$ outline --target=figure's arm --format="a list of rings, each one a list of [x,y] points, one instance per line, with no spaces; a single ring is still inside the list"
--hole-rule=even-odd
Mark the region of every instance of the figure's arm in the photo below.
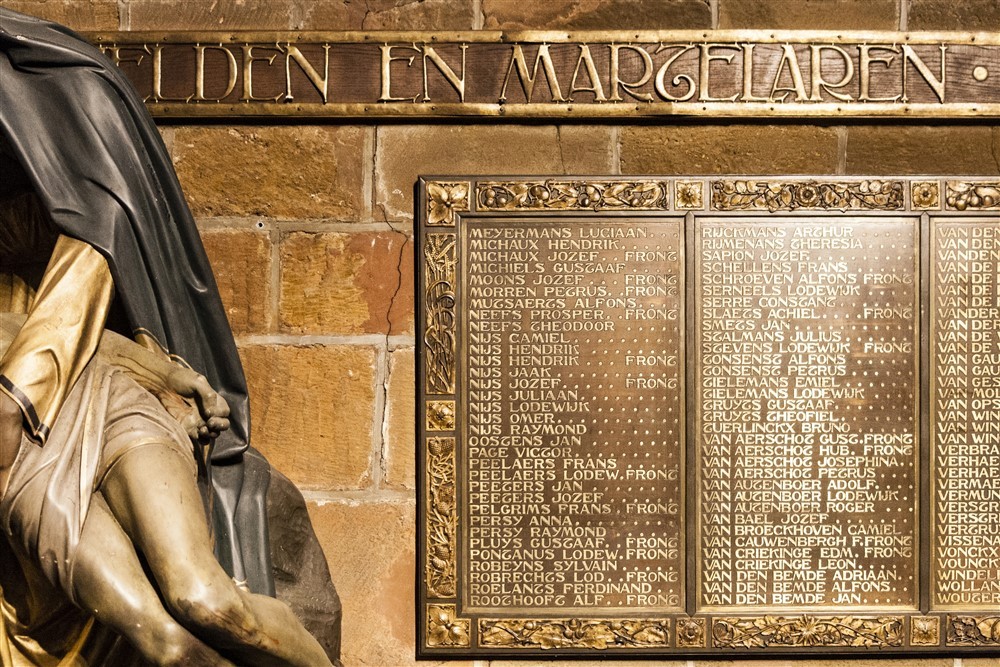
[[[175,363],[159,352],[155,352],[111,331],[105,331],[97,352],[103,360],[124,370],[141,386],[157,397],[164,406],[179,422],[192,439],[213,438],[229,428],[229,408],[224,398],[212,389],[206,378],[193,370]],[[179,400],[177,396],[189,399],[195,404]]]
[[[66,397],[97,348],[112,301],[114,288],[107,261],[88,244],[65,236],[59,236],[26,319],[11,341],[0,361],[0,390],[19,407],[25,428],[38,442],[43,442]]]

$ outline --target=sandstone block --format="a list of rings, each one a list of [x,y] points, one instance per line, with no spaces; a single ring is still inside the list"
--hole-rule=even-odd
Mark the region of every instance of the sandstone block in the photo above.
[[[1000,23],[1000,4],[995,0],[964,0],[957,2],[950,0],[909,0],[907,30],[948,30],[996,32]]]
[[[271,244],[268,232],[231,229],[202,230],[201,234],[231,326],[235,334],[264,333],[271,329]]]
[[[546,30],[560,28],[584,30],[639,29],[675,30],[680,29],[710,28],[712,21],[710,5],[702,0],[556,0],[542,3],[526,2],[522,0],[483,0],[484,28],[491,29],[519,30],[526,29]]]
[[[719,0],[719,29],[792,29],[897,30],[899,26],[899,10],[897,0],[752,0]]]
[[[482,125],[415,125],[383,126],[378,129],[376,156],[376,219],[382,216],[390,220],[411,220],[413,213],[413,189],[418,175],[437,175],[490,172],[498,174],[589,173],[612,173],[613,163],[612,131],[609,127],[581,126]]]
[[[372,416],[374,409],[374,366],[377,357],[374,348],[361,346],[300,346],[259,344],[243,346],[241,354],[250,390],[253,443],[274,466],[302,488],[328,490],[361,488],[369,485],[372,450]]]
[[[301,16],[300,29],[313,30],[407,30],[421,31],[442,30],[469,30],[473,28],[473,13],[472,4],[466,0],[370,0],[366,2],[343,2],[307,0],[300,0]]]
[[[79,31],[114,31],[120,28],[119,6],[116,0],[5,0],[2,4],[4,8],[58,23]]]
[[[621,171],[628,174],[659,173],[665,174],[784,173],[834,173],[837,167],[837,136],[834,128],[802,125],[665,125],[659,126],[623,127],[621,135]]]
[[[1000,129],[986,126],[897,126],[875,125],[871,126],[852,126],[848,128],[847,153],[847,168],[849,173],[894,174],[973,174],[988,175],[1000,173]]]
[[[130,29],[135,30],[162,30],[167,31],[190,30],[285,30],[293,28],[293,0],[257,0],[250,2],[243,0],[215,0],[211,2],[192,2],[188,0],[130,0],[129,5]]]
[[[415,661],[414,573],[415,563],[415,540],[414,507],[411,501],[379,502],[332,501],[309,504],[314,527],[328,559],[333,580],[343,603],[344,616],[342,658],[345,665],[380,667],[389,665],[401,667],[435,664]],[[448,667],[472,667],[472,661],[448,661]]]
[[[187,126],[176,129],[173,155],[177,172],[192,209],[197,216],[265,216],[274,218],[356,220],[361,212],[363,199],[364,129],[357,126]]]
[[[395,334],[412,331],[413,275],[412,241],[400,232],[326,233],[292,232],[281,242],[280,324],[283,332],[309,334],[326,333],[349,334],[372,333]]]
[[[386,465],[385,482],[389,487],[411,489],[415,488],[415,414],[414,410],[415,374],[415,351],[412,347],[393,350],[390,356],[384,431],[384,440]]]

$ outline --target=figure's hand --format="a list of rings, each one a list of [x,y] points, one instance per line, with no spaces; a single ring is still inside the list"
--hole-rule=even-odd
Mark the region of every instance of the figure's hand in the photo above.
[[[22,414],[19,406],[6,394],[0,391],[0,498],[6,489],[8,475],[18,453],[22,437]]]
[[[178,367],[171,371],[167,379],[168,388],[181,397],[193,400],[195,409],[191,409],[190,404],[184,403],[188,408],[187,413],[179,417],[175,411],[177,406],[173,408],[164,401],[164,406],[176,417],[191,438],[196,440],[213,439],[229,428],[229,407],[225,399],[212,388],[205,377],[188,368]]]

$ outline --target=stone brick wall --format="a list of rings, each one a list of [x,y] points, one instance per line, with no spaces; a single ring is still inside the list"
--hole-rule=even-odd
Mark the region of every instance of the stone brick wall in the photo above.
[[[246,366],[252,394],[253,439],[273,463],[303,488],[344,604],[344,660],[347,665],[405,665],[414,663],[414,451],[413,184],[419,174],[480,173],[672,174],[677,173],[1000,173],[1000,128],[989,122],[908,125],[864,122],[707,123],[646,121],[619,125],[454,123],[400,124],[163,125],[163,133],[209,251]],[[999,0],[417,0],[3,0],[4,6],[57,20],[80,30],[290,30],[631,28],[922,29],[996,30],[1000,23]],[[887,667],[986,667],[995,661],[941,659],[877,662]],[[832,667],[843,661],[778,661],[744,665]],[[675,666],[736,665],[740,662],[678,661]],[[510,662],[446,663],[454,666],[502,667]]]

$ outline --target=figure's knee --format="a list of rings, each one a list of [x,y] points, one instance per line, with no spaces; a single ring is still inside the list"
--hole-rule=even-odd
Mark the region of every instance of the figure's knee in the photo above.
[[[167,595],[167,603],[173,615],[183,625],[189,628],[196,634],[201,634],[224,640],[230,640],[240,643],[260,644],[260,628],[256,617],[243,597],[233,585],[209,586],[196,584],[179,591],[170,591]]]
[[[177,667],[195,665],[218,666],[231,665],[228,661],[224,660],[220,655],[196,638],[189,632],[172,620],[158,623],[153,619],[148,619],[145,623],[137,625],[134,633],[126,633],[126,636],[148,662],[157,667]]]

